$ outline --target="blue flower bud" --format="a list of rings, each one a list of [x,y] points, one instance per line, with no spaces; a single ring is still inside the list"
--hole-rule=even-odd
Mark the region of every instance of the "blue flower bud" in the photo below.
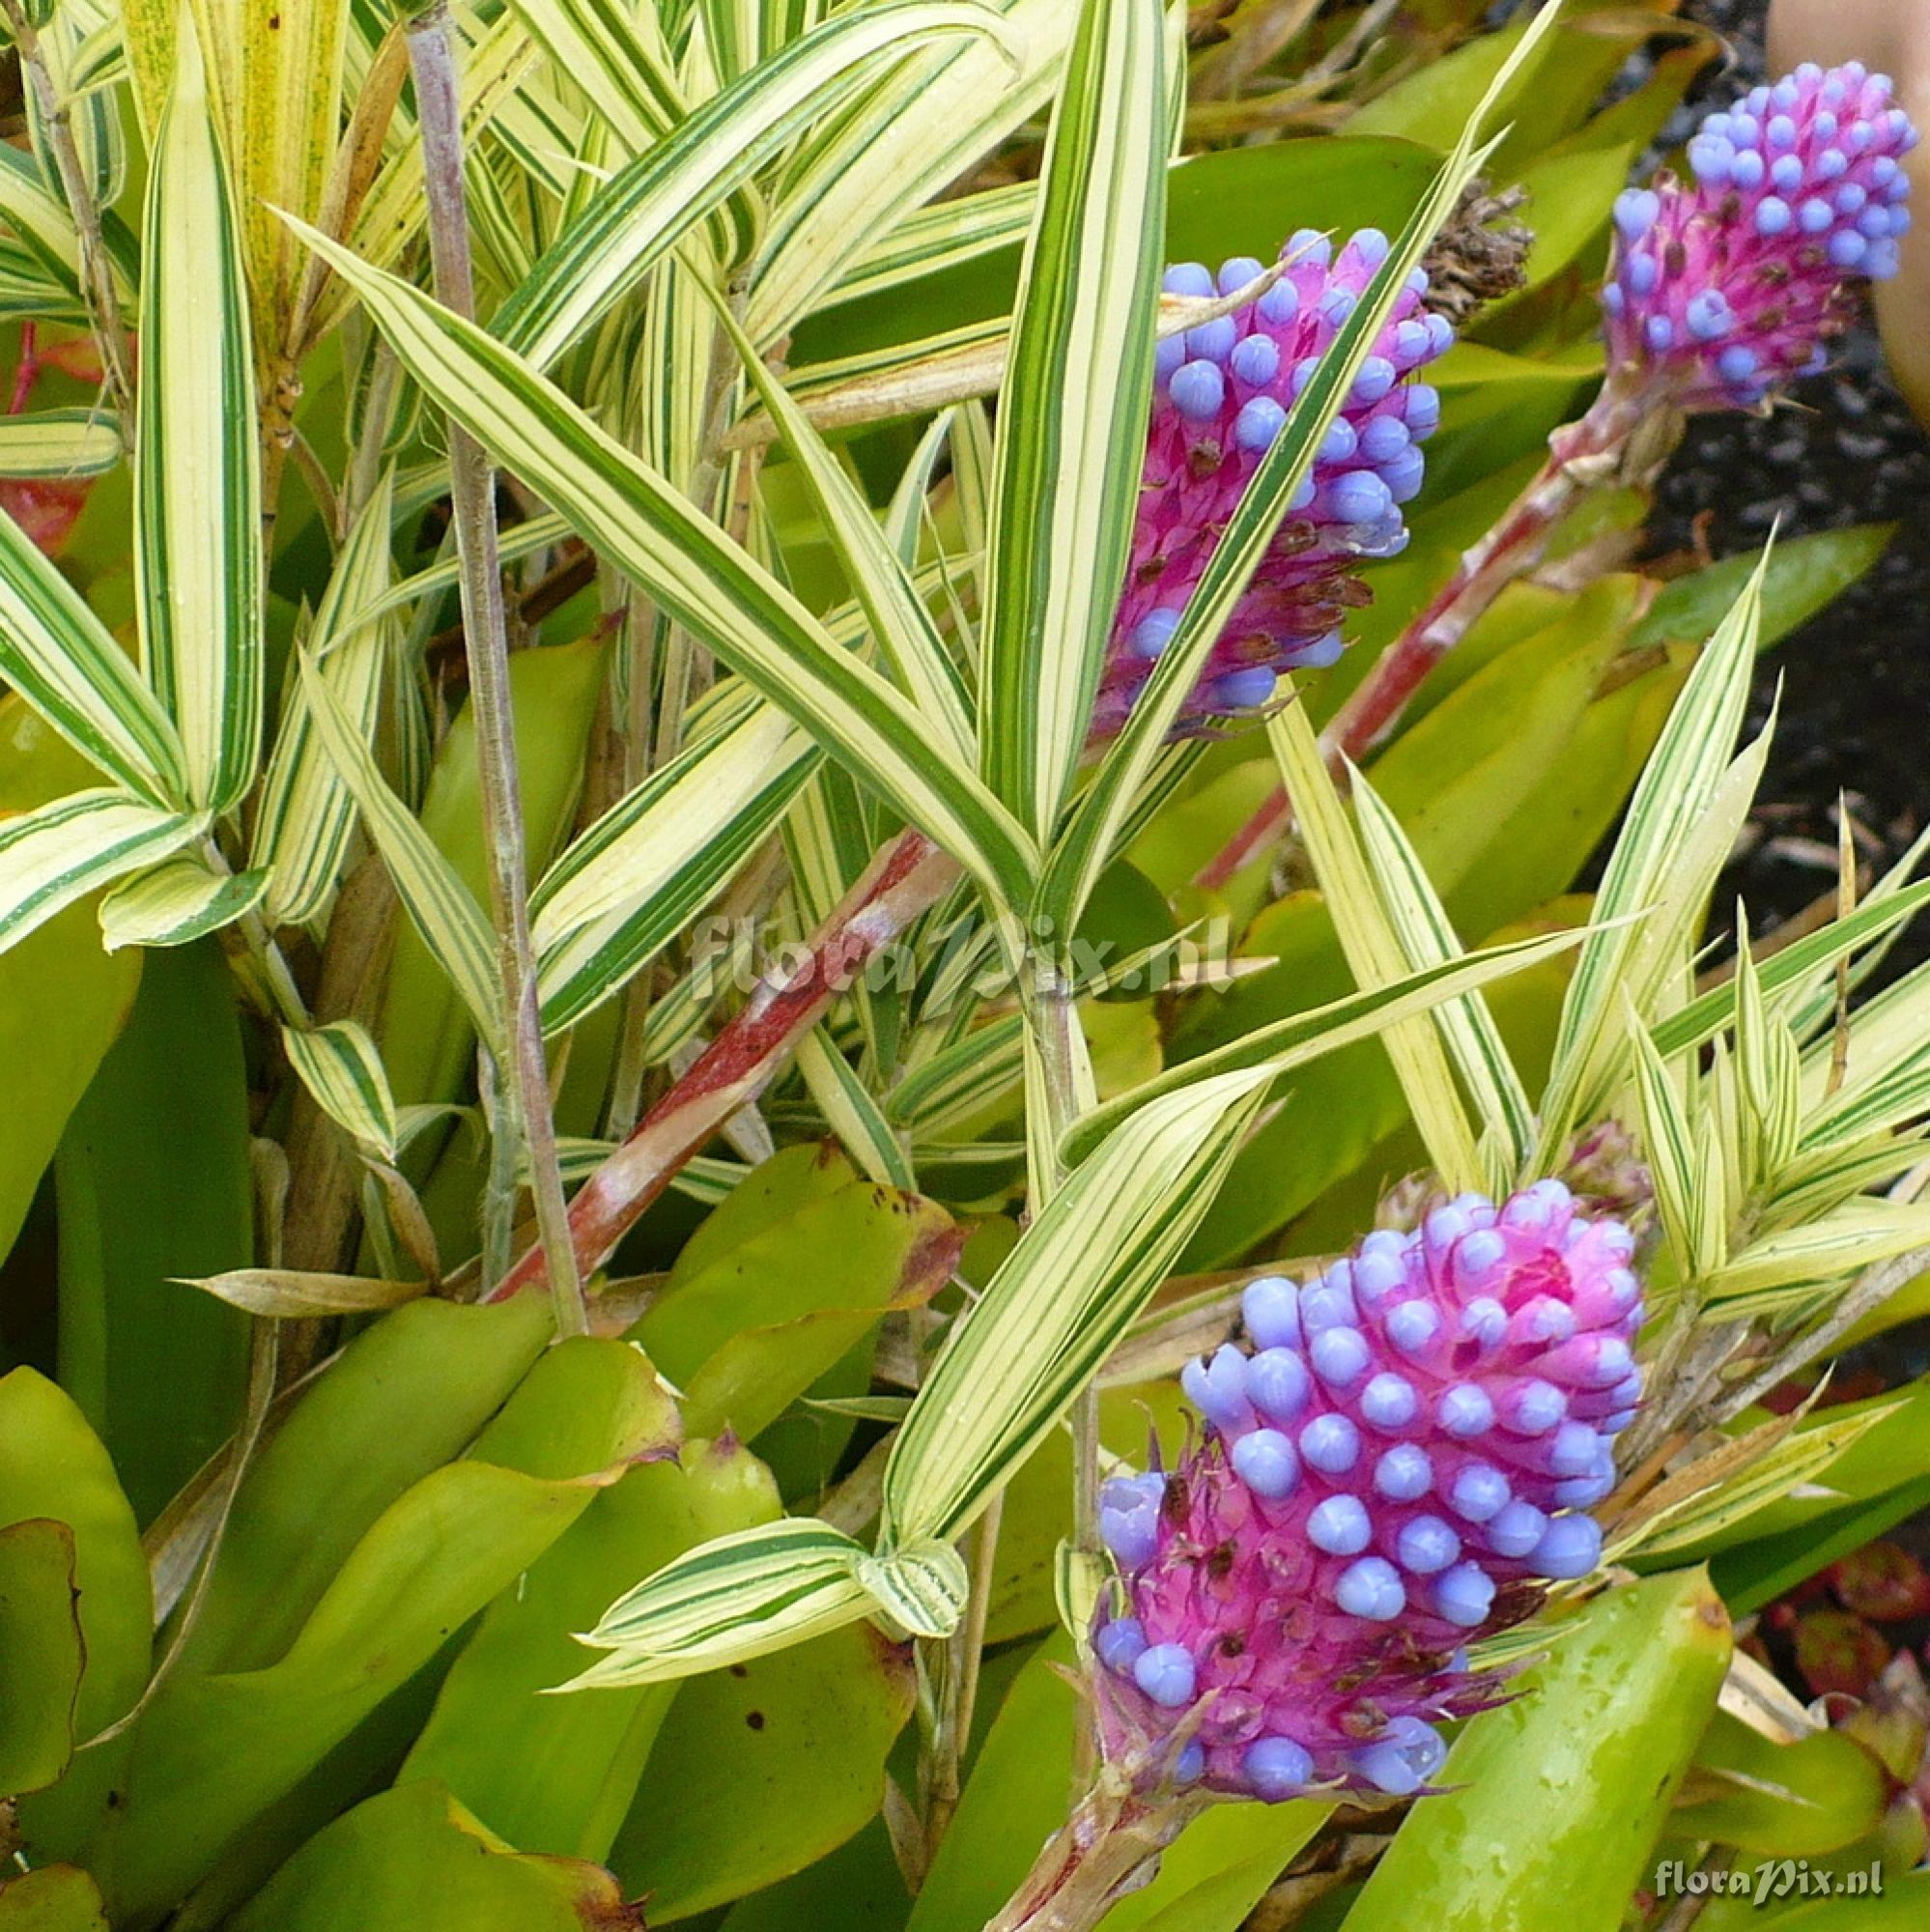
[[[1353,1423],[1344,1415],[1328,1412],[1316,1417],[1301,1431],[1299,1440],[1300,1454],[1309,1465],[1330,1475],[1341,1474],[1352,1469],[1359,1454],[1360,1442],[1358,1431]]]
[[[1189,1704],[1193,1699],[1196,1682],[1196,1668],[1193,1657],[1179,1644],[1167,1643],[1149,1647],[1138,1656],[1132,1666],[1133,1676],[1141,1689],[1154,1703],[1167,1708],[1178,1708]]]
[[[1401,1443],[1382,1454],[1376,1467],[1375,1486],[1379,1493],[1393,1501],[1412,1501],[1429,1492],[1433,1480],[1432,1463],[1425,1450],[1413,1443]]]
[[[1406,1594],[1397,1570],[1383,1558],[1369,1556],[1356,1561],[1344,1572],[1335,1584],[1334,1595],[1337,1605],[1350,1614],[1372,1621],[1390,1621],[1401,1615],[1406,1605]]]
[[[1234,1469],[1255,1493],[1270,1500],[1280,1500],[1291,1494],[1298,1481],[1298,1462],[1291,1442],[1280,1431],[1264,1427],[1237,1437],[1230,1453]]]

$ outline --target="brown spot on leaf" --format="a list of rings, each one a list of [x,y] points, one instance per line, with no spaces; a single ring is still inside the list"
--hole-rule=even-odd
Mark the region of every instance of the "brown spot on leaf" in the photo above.
[[[761,1711],[752,1710],[746,1713],[745,1719],[748,1726],[753,1731],[760,1731],[765,1727],[766,1719],[765,1716]]]

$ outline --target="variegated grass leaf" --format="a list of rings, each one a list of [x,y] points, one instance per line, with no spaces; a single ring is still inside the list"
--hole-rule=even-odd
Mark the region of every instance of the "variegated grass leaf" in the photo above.
[[[1302,703],[1291,701],[1268,720],[1267,734],[1346,960],[1357,984],[1365,991],[1388,984],[1417,966],[1440,961],[1410,960],[1389,916]],[[1433,1166],[1451,1194],[1481,1186],[1487,1178],[1440,1035],[1430,1014],[1390,1023],[1380,1036]]]
[[[260,749],[263,671],[260,465],[254,370],[240,222],[215,128],[197,33],[177,35],[175,83],[158,129],[146,205],[141,319],[142,367],[136,428],[134,512],[136,582],[143,666],[180,730],[189,802],[219,814],[231,810],[253,784]]]
[[[440,406],[570,519],[574,527],[739,673],[801,724],[826,751],[893,803],[1007,904],[1021,900],[1036,863],[1033,840],[975,778],[932,747],[912,702],[878,672],[837,645],[797,600],[739,547],[730,543],[663,478],[603,432],[556,387],[488,336],[394,277],[374,270],[309,229],[307,239],[355,289],[406,365]]]
[[[1159,0],[1085,0],[1047,140],[1036,213],[1024,253],[996,431],[986,604],[981,628],[979,706],[979,765],[989,785],[1042,842],[1049,840],[1081,757],[1124,577],[1144,464],[1164,222],[1166,157],[1162,88],[1164,23]]]
[[[68,905],[128,874],[155,865],[205,834],[207,818],[151,805],[113,789],[93,789],[71,794],[35,810],[0,820],[0,952],[5,950]]]
[[[997,14],[969,0],[900,0],[833,18],[691,112],[670,134],[615,174],[497,314],[495,327],[501,339],[538,369],[547,365],[633,288],[667,249],[810,122],[829,114],[866,84],[877,60],[935,37],[966,33],[1005,41]]]

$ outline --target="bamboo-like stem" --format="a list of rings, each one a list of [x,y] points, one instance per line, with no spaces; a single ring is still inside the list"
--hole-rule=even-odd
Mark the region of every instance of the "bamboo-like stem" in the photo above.
[[[736,1111],[754,1100],[788,1063],[798,1044],[870,958],[947,894],[962,874],[959,867],[922,833],[912,829],[888,843],[788,970],[773,965],[737,1013],[576,1195],[569,1208],[567,1232],[579,1267],[586,1274],[597,1267],[682,1168]],[[502,1300],[543,1279],[545,1232],[484,1299]]]
[[[1337,780],[1384,741],[1431,672],[1481,618],[1505,588],[1540,568],[1557,526],[1592,490],[1623,483],[1648,488],[1680,439],[1682,418],[1662,402],[1631,384],[1611,380],[1582,418],[1554,432],[1547,460],[1502,517],[1463,556],[1446,583],[1390,644],[1321,732],[1321,749]],[[1228,844],[1200,871],[1193,882],[1205,890],[1222,890],[1236,872],[1282,835],[1291,822],[1291,807],[1283,788],[1276,788]]]
[[[497,1133],[513,1112],[527,1150],[530,1184],[559,1334],[587,1333],[586,1310],[568,1228],[542,1037],[527,901],[527,864],[521,806],[492,469],[481,446],[452,419],[448,425],[453,508],[461,570],[461,596],[476,738],[501,998],[506,1107],[497,1106]],[[467,319],[474,315],[473,278],[464,184],[460,92],[447,0],[439,0],[409,22],[407,36],[422,143],[432,261],[438,298]]]
[[[1039,957],[1028,962],[1025,1009],[1027,1025],[1027,1126],[1030,1212],[1036,1216],[1065,1178],[1061,1149],[1067,1127],[1095,1102],[1091,1063],[1070,982],[1056,960]],[[1071,1412],[1073,1492],[1072,1548],[1079,1556],[1095,1563],[1102,1559],[1098,1529],[1099,1411],[1096,1378],[1080,1391]],[[1082,1783],[1098,1765],[1101,1747],[1094,1724],[1081,1723],[1075,1755],[1076,1770]]]
[[[135,385],[128,355],[127,332],[102,235],[99,216],[72,135],[71,125],[33,26],[19,0],[0,0],[0,7],[40,106],[47,139],[78,236],[81,291],[117,411],[124,446],[131,453],[135,425]]]

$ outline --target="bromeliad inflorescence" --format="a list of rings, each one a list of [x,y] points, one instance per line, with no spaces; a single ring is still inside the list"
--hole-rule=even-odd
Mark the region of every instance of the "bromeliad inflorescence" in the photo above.
[[[1096,705],[1093,729],[1102,737],[1118,729],[1170,641],[1228,520],[1306,384],[1390,252],[1384,234],[1361,230],[1338,251],[1315,231],[1300,231],[1286,245],[1280,278],[1253,303],[1162,341],[1131,565]],[[1360,560],[1396,555],[1408,540],[1402,508],[1420,489],[1424,467],[1420,445],[1440,422],[1439,395],[1415,376],[1453,345],[1451,325],[1421,308],[1429,278],[1417,269],[1405,284],[1271,545],[1214,648],[1181,720],[1181,730],[1199,731],[1213,719],[1258,711],[1272,700],[1279,672],[1332,664],[1343,649],[1341,624],[1370,594],[1355,573]],[[1259,260],[1235,257],[1214,274],[1199,263],[1178,265],[1165,275],[1167,294],[1197,298],[1235,294],[1263,275]]]
[[[1649,188],[1629,188],[1615,204],[1616,252],[1603,300],[1611,365],[1642,388],[1658,387],[1683,412],[1757,406],[1782,383],[1824,367],[1828,339],[1841,332],[1857,312],[1852,278],[1884,279],[1897,272],[1899,241],[1910,227],[1910,181],[1900,162],[1917,141],[1916,129],[1894,100],[1890,80],[1853,63],[1829,71],[1808,64],[1771,86],[1759,86],[1732,110],[1708,115],[1689,146],[1689,180],[1663,172]]]
[[[1445,1756],[1433,1720],[1467,1715],[1496,1701],[1497,1677],[1469,1669],[1462,1645],[1531,1615],[1547,1580],[1584,1577],[1600,1560],[1601,1533],[1587,1511],[1614,1485],[1613,1438],[1632,1416],[1642,1386],[1631,1348],[1643,1312],[1632,1234],[1619,1221],[1586,1215],[1561,1181],[1544,1179],[1496,1206],[1472,1194],[1438,1204],[1411,1234],[1382,1229],[1305,1287],[1275,1276],[1251,1283],[1243,1299],[1247,1348],[1227,1344],[1181,1378],[1204,1425],[1177,1470],[1113,1480],[1102,1493],[1101,1529],[1121,1574],[1093,1635],[1101,1723],[1112,1756],[1144,1765],[1149,1777],[1278,1801],[1318,1786],[1409,1795],[1423,1786]]]

